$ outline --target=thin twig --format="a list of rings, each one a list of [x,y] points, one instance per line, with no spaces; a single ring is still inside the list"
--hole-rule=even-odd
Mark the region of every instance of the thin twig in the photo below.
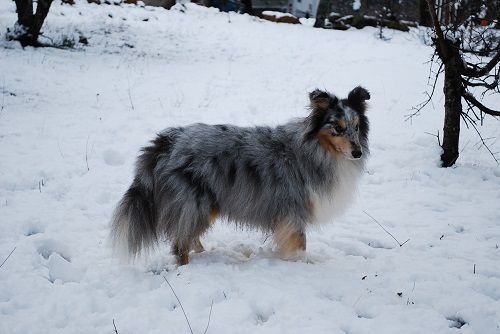
[[[59,152],[62,158],[65,159],[65,157],[63,153],[62,154],[62,150],[60,144],[59,138],[58,137],[57,141]]]
[[[432,136],[437,138],[438,142],[438,145],[441,146],[440,138],[439,134],[439,130],[438,129],[437,134],[438,135],[427,132],[424,132],[424,133]]]
[[[135,110],[135,108],[132,100],[130,86],[130,81],[128,77],[127,79],[128,89],[127,89],[129,100],[132,110]]]
[[[0,113],[2,113],[4,109],[5,101],[5,92],[6,94],[5,87],[5,77],[3,78],[2,95],[2,103],[0,111]]]
[[[13,253],[16,249],[18,247],[14,247],[13,249],[5,259],[2,263],[1,265],[0,263],[0,268],[3,266]]]
[[[388,231],[373,217],[365,211],[363,210],[364,213],[368,216],[375,222],[388,234],[397,242],[400,247],[401,247],[409,241],[411,239],[407,239],[405,242],[401,243]]]
[[[213,299],[212,301],[209,314],[207,325],[203,333],[204,334],[206,334],[208,330],[211,318],[212,311],[213,305]]]
[[[416,110],[412,113],[405,116],[405,121],[412,120],[413,117],[419,115],[420,111],[426,107],[432,100],[433,96],[435,92],[437,81],[442,71],[444,64],[440,63],[438,70],[435,75],[433,84],[432,85],[432,89],[430,94],[426,93],[428,97],[427,100],[424,101],[420,103],[416,106],[412,107],[412,110]],[[430,75],[429,73],[429,77],[430,79]]]
[[[131,95],[130,88],[128,88],[128,95],[132,110],[136,110],[135,109],[132,99]]]
[[[495,154],[491,151],[490,147],[486,144],[485,140],[482,136],[477,127],[475,123],[471,122],[471,125],[475,131],[478,135],[483,145],[487,150],[493,158],[497,164],[498,165],[500,165],[500,163],[498,159],[496,158]]]
[[[88,143],[90,135],[89,134],[86,142],[86,152],[85,157],[87,169],[89,172],[90,168],[89,170],[88,157]]]
[[[112,321],[113,323],[115,334],[119,334],[116,327],[114,318]]]
[[[163,276],[164,279],[169,286],[177,300],[182,310],[189,328],[191,334],[194,334],[188,318],[183,306],[180,300],[177,295],[172,286],[169,282],[165,276]]]

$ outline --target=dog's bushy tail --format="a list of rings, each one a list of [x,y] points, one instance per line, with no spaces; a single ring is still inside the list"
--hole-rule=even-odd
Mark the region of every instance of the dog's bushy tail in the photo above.
[[[113,215],[111,227],[111,238],[114,248],[124,255],[134,258],[143,250],[149,248],[157,243],[158,239],[158,230],[157,213],[155,205],[154,190],[155,183],[154,176],[154,170],[160,155],[166,155],[171,148],[172,141],[166,136],[159,135],[152,145],[143,149],[143,153],[139,156],[136,167],[136,174],[132,184],[118,204]]]
[[[127,255],[130,257],[134,257],[144,249],[156,243],[157,239],[155,212],[154,204],[152,200],[152,192],[136,177],[133,183],[126,192],[115,210],[112,221],[111,232],[111,237],[115,250],[119,250],[122,255]]]

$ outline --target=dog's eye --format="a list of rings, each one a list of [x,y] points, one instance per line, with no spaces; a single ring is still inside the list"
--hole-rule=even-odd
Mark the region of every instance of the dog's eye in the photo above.
[[[355,131],[358,131],[359,129],[359,125],[356,125],[355,127]]]
[[[337,124],[337,125],[334,126],[334,129],[336,133],[340,134],[344,132],[345,130],[344,128]]]

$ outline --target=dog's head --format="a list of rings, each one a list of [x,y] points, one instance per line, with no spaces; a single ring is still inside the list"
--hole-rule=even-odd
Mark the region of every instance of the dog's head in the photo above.
[[[308,125],[306,136],[307,139],[317,139],[322,147],[331,153],[336,157],[344,157],[351,160],[356,160],[361,158],[363,154],[363,146],[366,146],[368,130],[368,121],[365,115],[366,107],[366,100],[370,100],[370,95],[368,91],[361,87],[356,87],[349,93],[347,98],[339,100],[336,96],[325,91],[315,90],[309,94],[312,112],[307,119]]]

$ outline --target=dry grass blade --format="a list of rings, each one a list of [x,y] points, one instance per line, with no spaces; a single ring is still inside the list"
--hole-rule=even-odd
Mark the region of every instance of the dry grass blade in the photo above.
[[[209,314],[207,325],[203,333],[204,334],[206,334],[208,330],[210,323],[212,311],[213,305],[213,299],[212,301]]]
[[[189,328],[191,334],[194,334],[188,318],[183,306],[175,291],[172,286],[169,282],[165,276],[163,276],[164,279],[172,291],[178,302],[182,310]]]
[[[18,247],[14,247],[13,249],[5,259],[0,265],[0,268],[3,266],[13,253],[16,249]]]
[[[409,241],[411,239],[408,239],[402,243],[401,243],[388,231],[373,217],[365,211],[363,210],[364,213],[369,217],[376,223],[388,234],[397,242],[400,247],[401,247]]]
[[[113,323],[115,334],[119,334],[116,327],[114,319],[112,321]]]

